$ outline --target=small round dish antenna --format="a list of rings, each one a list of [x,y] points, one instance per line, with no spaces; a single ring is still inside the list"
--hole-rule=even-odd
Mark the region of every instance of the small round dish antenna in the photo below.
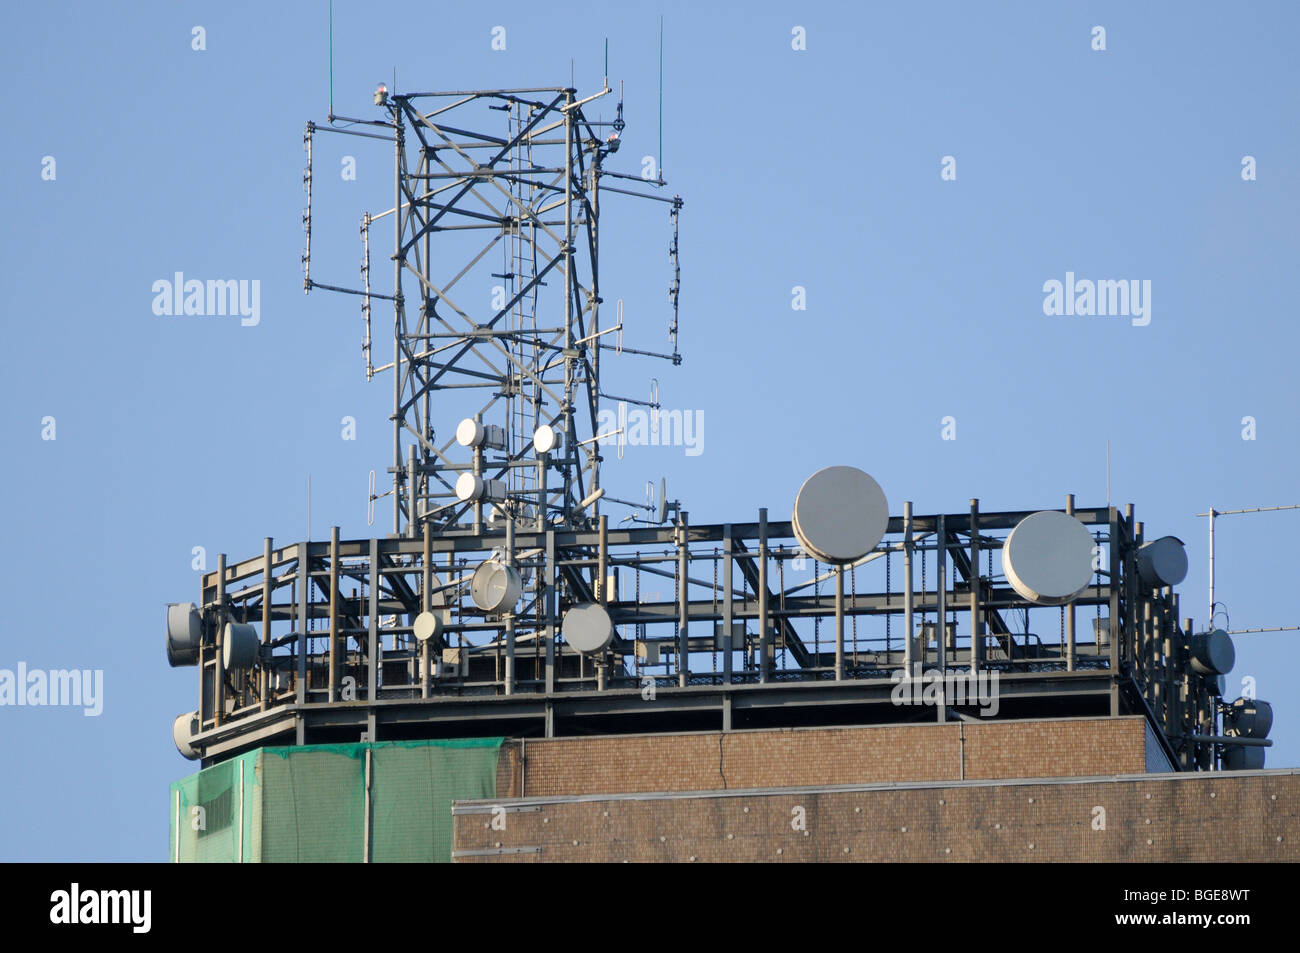
[[[250,624],[230,622],[226,624],[223,634],[222,655],[223,668],[227,671],[252,668],[257,658],[259,641],[256,628]]]
[[[202,630],[202,623],[198,608],[194,603],[168,604],[167,611],[167,655],[169,663],[173,667],[185,666],[198,664]]]
[[[469,472],[464,472],[458,477],[455,489],[457,497],[462,503],[478,499],[483,495],[484,481],[480,476]]]
[[[793,517],[793,529],[803,548],[821,561],[832,563],[848,563],[860,559],[875,548],[887,531],[889,518],[888,505],[884,492],[873,478],[862,470],[847,466],[833,466],[818,471],[806,480],[796,496]]]
[[[482,423],[472,418],[464,418],[458,425],[456,431],[456,440],[462,447],[479,447],[485,440],[485,430]]]
[[[180,754],[188,760],[198,760],[200,753],[191,746],[192,738],[198,733],[199,725],[197,710],[177,716],[173,725],[173,740]]]
[[[1058,511],[1040,511],[1022,519],[1004,541],[1002,552],[1003,568],[1008,581],[1018,594],[1027,600],[1042,605],[1064,605],[1076,598],[1089,586],[1093,573],[1092,562],[1094,541],[1087,528],[1074,517]]]
[[[413,634],[418,641],[423,642],[436,637],[442,632],[442,620],[440,614],[429,611],[425,611],[418,614],[413,623]]]
[[[592,603],[576,605],[566,612],[562,621],[561,632],[566,643],[575,650],[585,654],[593,654],[603,651],[612,641],[614,634],[612,622],[606,610],[599,604]]]
[[[556,449],[560,443],[560,433],[551,426],[543,424],[534,432],[533,443],[535,451],[540,454],[549,453]]]
[[[1215,629],[1208,632],[1198,633],[1192,636],[1190,647],[1190,667],[1199,674],[1208,676],[1225,675],[1230,671],[1235,663],[1235,647],[1231,636],[1223,629]]]

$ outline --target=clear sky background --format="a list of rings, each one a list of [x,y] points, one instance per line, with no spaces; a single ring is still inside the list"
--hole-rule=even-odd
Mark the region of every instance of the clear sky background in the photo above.
[[[1149,536],[1175,534],[1189,543],[1182,614],[1206,619],[1206,509],[1300,503],[1295,330],[1300,178],[1295,3],[665,3],[338,3],[335,10],[335,111],[370,116],[377,82],[424,90],[566,85],[599,90],[608,37],[611,81],[625,80],[627,131],[615,167],[633,174],[658,147],[658,17],[665,16],[663,162],[670,192],[681,193],[681,367],[624,361],[608,389],[643,397],[655,375],[664,407],[705,411],[704,453],[688,457],[681,447],[635,447],[603,470],[612,494],[640,499],[644,480],[665,477],[696,523],[786,517],[802,479],[832,462],[859,465],[881,481],[896,515],[907,498],[922,512],[1060,507],[1070,491],[1084,507],[1106,504],[1105,441],[1110,440],[1112,500],[1135,503]],[[301,289],[303,126],[328,112],[328,3],[7,3],[0,19],[3,339],[0,344],[1,667],[103,669],[104,712],[95,719],[69,709],[0,708],[0,859],[165,860],[168,782],[192,772],[169,737],[174,715],[195,707],[196,671],[166,665],[163,604],[199,598],[192,547],[243,559],[307,533],[307,474],[312,474],[314,535],[366,536],[366,474],[389,464],[391,380],[364,381],[357,300]],[[1289,539],[1300,533],[1299,511],[1223,518],[1219,524],[1218,592],[1234,628],[1298,624]],[[319,137],[313,277],[355,285],[360,211],[391,205],[393,160],[383,144]],[[610,203],[602,220],[604,298],[626,300],[629,345],[667,346],[667,209]],[[1300,661],[1300,633],[1239,636],[1230,697],[1248,675],[1277,711],[1268,767],[1300,765],[1300,708],[1289,675]],[[154,316],[151,283],[174,274],[261,281],[260,319]],[[1150,280],[1152,320],[1043,315],[1044,281],[1080,278]],[[341,155],[356,155],[357,181],[341,180]],[[357,440],[340,439],[343,416],[356,416]],[[493,26],[506,27],[506,51],[491,49]],[[957,440],[940,439],[943,417],[955,417]],[[940,179],[945,155],[956,158],[956,181]],[[791,309],[793,287],[806,288],[807,310]],[[1257,181],[1242,180],[1245,155],[1256,158]],[[1106,51],[1092,50],[1095,25],[1106,28]],[[193,26],[205,28],[206,50],[192,50]],[[44,417],[56,418],[56,440],[42,440]],[[1256,418],[1256,439],[1242,440],[1244,416]],[[806,50],[792,50],[793,27],[806,30]],[[42,179],[43,157],[55,158],[56,179]]]

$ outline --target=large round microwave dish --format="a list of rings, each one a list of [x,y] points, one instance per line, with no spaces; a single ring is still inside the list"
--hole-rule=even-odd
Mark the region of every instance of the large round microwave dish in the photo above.
[[[612,622],[606,610],[599,604],[590,603],[573,606],[565,614],[562,621],[561,631],[565,642],[572,648],[584,654],[591,654],[603,651],[612,641],[614,633]]]
[[[198,664],[202,632],[202,623],[198,608],[194,603],[168,604],[167,611],[167,654],[169,662],[173,667]]]
[[[522,593],[522,580],[515,569],[495,560],[487,560],[479,565],[473,573],[470,586],[471,598],[479,608],[489,613],[508,612],[512,610]]]
[[[1185,579],[1188,569],[1188,562],[1185,544],[1175,536],[1165,536],[1142,545],[1137,552],[1137,566],[1140,579],[1149,588],[1178,585]]]
[[[792,522],[796,536],[805,550],[819,560],[831,563],[847,563],[860,559],[875,548],[883,538],[888,527],[889,513],[886,497],[878,483],[864,471],[848,466],[832,466],[816,472],[805,481],[796,497]]]
[[[259,640],[256,627],[251,624],[228,622],[223,630],[222,660],[223,669],[227,671],[248,669],[253,667],[258,655]]]
[[[1002,557],[1004,571],[1008,581],[1018,594],[1032,602],[1044,605],[1063,605],[1073,600],[1087,588],[1092,578],[1094,540],[1085,526],[1072,516],[1058,511],[1041,511],[1026,517],[1017,524],[1003,544]]]

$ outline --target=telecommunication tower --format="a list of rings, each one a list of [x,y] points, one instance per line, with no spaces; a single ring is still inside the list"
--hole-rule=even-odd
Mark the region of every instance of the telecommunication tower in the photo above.
[[[370,503],[391,495],[393,535],[415,538],[426,524],[438,532],[481,529],[499,515],[528,527],[580,526],[598,517],[602,497],[601,444],[618,435],[598,433],[602,355],[631,354],[678,363],[678,218],[684,202],[610,181],[624,180],[663,188],[662,169],[653,181],[607,169],[625,125],[621,100],[614,121],[593,120],[584,110],[612,92],[607,82],[598,93],[579,99],[573,87],[400,93],[379,86],[373,98],[385,118],[360,119],[331,115],[327,124],[308,123],[304,139],[307,151],[304,286],[361,296],[366,376],[391,372],[393,388],[391,490],[370,493]],[[362,259],[360,288],[317,282],[311,274],[311,157],[314,138],[324,132],[390,141],[394,158],[393,207],[361,218]],[[670,220],[668,353],[624,346],[621,305],[614,322],[601,318],[600,227],[602,201],[615,194],[666,203]],[[392,221],[392,288],[378,291],[372,267],[372,242]],[[392,359],[382,364],[374,310],[376,301],[392,302]]]

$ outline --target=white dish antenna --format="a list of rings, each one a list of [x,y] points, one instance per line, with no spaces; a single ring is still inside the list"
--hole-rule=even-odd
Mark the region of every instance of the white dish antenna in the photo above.
[[[178,715],[173,724],[173,740],[180,754],[188,760],[198,760],[199,752],[192,747],[191,742],[193,738],[198,732],[199,723],[197,711]]]
[[[423,642],[436,637],[441,633],[443,625],[441,614],[430,611],[425,611],[418,614],[413,623],[413,633],[418,641]]]
[[[883,538],[888,527],[889,513],[885,494],[876,481],[862,470],[847,466],[832,466],[816,472],[805,481],[796,497],[793,516],[793,529],[804,549],[822,561],[830,563],[848,563],[858,560],[874,549]]]
[[[456,436],[457,443],[464,447],[477,447],[483,442],[485,435],[485,430],[481,422],[471,418],[465,418],[457,425]]]
[[[1064,605],[1079,596],[1091,583],[1094,540],[1085,526],[1072,516],[1056,511],[1042,511],[1030,515],[1021,520],[1004,541],[1002,552],[1003,568],[1008,581],[1021,597],[1041,605]]]
[[[480,564],[475,570],[471,580],[470,590],[471,598],[478,607],[488,613],[509,613],[518,601],[522,592],[522,581],[518,572],[502,563],[494,560],[489,560]]]
[[[429,575],[430,592],[429,599],[430,610],[419,613],[412,622],[413,636],[422,643],[431,638],[436,639],[451,621],[451,614],[446,593],[442,588],[442,580],[438,573],[430,570]]]
[[[566,644],[584,654],[593,654],[601,652],[612,642],[614,634],[612,622],[608,613],[600,604],[591,603],[576,605],[567,611],[562,621],[561,631]]]
[[[549,453],[557,449],[561,443],[561,433],[551,426],[544,424],[537,428],[533,437],[533,443],[535,451],[540,454]]]
[[[258,656],[258,637],[256,628],[250,624],[236,623],[232,622],[226,624],[223,634],[222,657],[223,668],[227,671],[252,668]]]
[[[504,428],[497,425],[485,425],[473,418],[465,418],[458,425],[456,431],[456,440],[461,446],[469,448],[489,447],[495,449],[504,449],[506,444]]]
[[[506,495],[504,480],[486,479],[476,474],[468,472],[462,472],[458,478],[455,489],[458,499],[462,502],[466,502],[482,500],[503,500]]]
[[[169,604],[167,608],[167,656],[171,667],[195,665],[199,662],[199,652],[202,630],[201,619],[197,605],[188,603]]]

